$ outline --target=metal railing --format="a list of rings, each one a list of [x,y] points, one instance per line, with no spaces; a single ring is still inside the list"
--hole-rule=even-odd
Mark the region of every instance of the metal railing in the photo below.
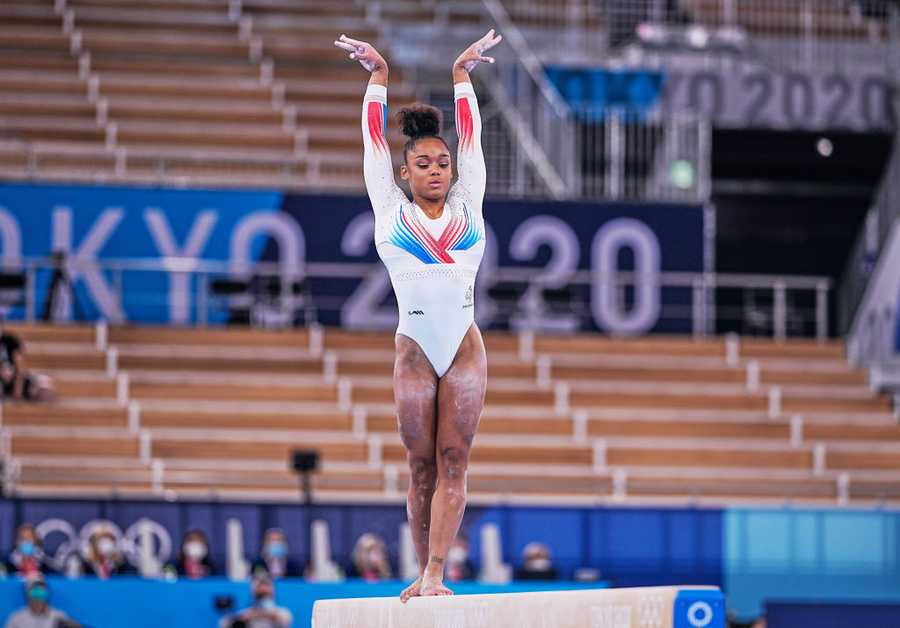
[[[896,132],[891,158],[884,172],[878,192],[865,220],[852,250],[841,280],[838,293],[838,316],[839,330],[843,333],[848,331],[864,296],[867,285],[892,227],[900,217],[900,132]]]
[[[443,108],[446,119],[452,119],[452,102],[446,77],[447,59],[490,27],[497,27],[505,38],[504,45],[491,52],[498,60],[494,66],[480,67],[472,76],[479,86],[483,125],[483,146],[489,166],[487,192],[491,196],[573,198],[605,198],[703,203],[709,199],[711,154],[709,125],[701,116],[657,111],[650,118],[640,112],[617,108],[572,107],[547,76],[531,40],[507,9],[522,8],[526,2],[482,0],[484,8],[477,20],[455,28],[452,19],[441,20],[417,30],[402,26],[391,27],[387,40],[404,42],[403,58],[416,58],[409,77],[417,89],[417,97]],[[573,13],[584,13],[583,3],[577,3]],[[534,3],[534,8],[549,11],[545,3]],[[535,12],[536,20],[550,14]],[[561,11],[565,2],[554,2]]]
[[[778,338],[811,337],[823,341],[829,337],[829,300],[832,282],[826,277],[812,277],[673,272],[577,270],[560,285],[546,283],[541,268],[522,266],[483,269],[477,284],[476,319],[483,326],[507,327],[523,331],[572,331],[597,329],[626,334],[611,322],[638,316],[637,309],[649,310],[649,327],[701,336],[729,332]],[[374,273],[384,273],[385,299],[391,300],[386,271],[379,263],[306,263],[302,269],[286,267],[280,263],[264,262],[236,267],[228,262],[183,258],[101,260],[88,263],[68,262],[70,277],[90,275],[109,284],[108,301],[104,305],[77,303],[88,291],[70,292],[63,301],[63,321],[73,313],[84,320],[104,319],[116,324],[128,321],[128,311],[148,314],[142,320],[201,326],[226,323],[235,308],[248,314],[243,322],[264,327],[288,327],[324,321],[348,322],[348,308],[354,308],[353,328],[387,330],[396,326],[396,309],[379,301],[371,303],[372,316],[359,316],[359,298],[352,306],[354,292],[363,280],[371,281]],[[56,262],[43,258],[27,258],[22,263],[26,285],[21,315],[29,323],[42,317],[47,294],[38,294],[38,289],[46,291]],[[257,295],[216,293],[211,288],[215,279],[251,280],[268,277]],[[335,284],[352,281],[344,293],[334,293]],[[149,274],[169,278],[165,281],[147,281]],[[176,283],[182,291],[173,297]]]
[[[575,24],[561,24],[558,15],[546,15],[540,30],[532,19],[532,30],[567,33],[566,53],[569,59],[584,64],[595,64],[599,55],[618,56],[636,44],[666,51],[727,52],[750,56],[773,69],[816,70],[824,71],[847,70],[862,67],[892,75],[897,67],[900,37],[900,10],[891,0],[605,0],[593,3],[598,13],[596,18],[582,20],[580,32]],[[563,14],[568,10],[577,13],[582,1],[535,2],[534,5],[551,6]],[[540,47],[542,59],[552,61],[555,57]],[[519,0],[504,0],[507,6],[519,4]]]
[[[509,127],[514,130],[516,139],[546,186],[555,198],[567,198],[576,187],[577,172],[572,148],[575,142],[575,125],[568,105],[547,77],[540,61],[499,0],[482,0],[489,16],[505,34],[507,43],[515,53],[514,62],[495,67],[496,76],[483,82],[508,118]]]
[[[578,131],[575,145],[580,176],[576,196],[589,198],[666,200],[704,203],[710,196],[711,130],[709,123],[699,116],[687,114],[671,114],[662,119],[650,119],[643,112],[618,108],[599,109],[581,107],[573,112]]]
[[[503,45],[490,52],[498,60],[494,66],[480,66],[472,77],[479,87],[483,118],[483,143],[489,167],[488,193],[517,197],[540,196],[561,199],[574,196],[576,188],[575,124],[569,106],[546,76],[540,61],[504,6],[497,0],[482,0],[466,5],[468,20],[461,26],[452,19],[453,6],[437,12],[435,21],[425,25],[385,25],[385,40],[392,42],[398,57],[411,60],[408,69],[419,98],[443,106],[448,114],[447,99],[449,64],[456,54],[490,28],[496,28],[506,38]]]
[[[540,58],[541,62],[559,64],[582,63],[589,58],[594,63],[601,58],[605,47],[603,3],[592,0],[500,0],[504,9],[510,17],[515,26],[525,37],[529,46]]]

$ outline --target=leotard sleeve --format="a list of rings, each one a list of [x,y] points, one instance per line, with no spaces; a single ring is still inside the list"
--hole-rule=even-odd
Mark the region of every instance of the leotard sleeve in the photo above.
[[[363,105],[361,122],[364,148],[364,160],[363,167],[365,184],[376,218],[396,209],[406,198],[402,191],[396,184],[392,168],[391,155],[386,139],[387,115],[387,90],[385,86],[370,84],[365,94]]]
[[[470,82],[462,82],[454,84],[455,104],[455,119],[458,138],[457,168],[459,173],[457,185],[461,186],[466,196],[476,210],[480,212],[485,192],[486,182],[486,167],[482,147],[481,135],[482,125],[477,99],[473,86]]]

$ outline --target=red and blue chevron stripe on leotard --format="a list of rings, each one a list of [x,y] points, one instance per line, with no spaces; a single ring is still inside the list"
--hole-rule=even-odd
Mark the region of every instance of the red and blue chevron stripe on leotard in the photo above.
[[[474,125],[471,108],[467,97],[456,99],[456,126],[461,149],[466,150],[471,150],[473,146],[473,129]]]
[[[440,237],[436,239],[422,226],[415,215],[410,216],[402,207],[396,216],[389,242],[411,254],[426,264],[451,264],[456,262],[448,252],[456,250],[467,250],[484,238],[483,232],[478,226],[468,208],[463,205],[463,214],[452,217]]]
[[[368,128],[369,133],[374,149],[388,153],[388,148],[385,136],[387,113],[387,105],[376,101],[369,101],[367,114]]]

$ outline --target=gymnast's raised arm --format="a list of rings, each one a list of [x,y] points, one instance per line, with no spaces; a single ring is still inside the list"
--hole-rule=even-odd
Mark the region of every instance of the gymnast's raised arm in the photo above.
[[[389,212],[406,199],[404,193],[396,184],[393,173],[390,150],[387,141],[387,88],[389,71],[386,61],[371,44],[341,35],[340,39],[334,42],[335,46],[348,52],[350,60],[357,60],[371,75],[364,98],[361,121],[364,151],[364,161],[363,168],[366,187],[376,216]]]
[[[483,56],[485,52],[500,43],[502,36],[497,35],[492,28],[487,34],[464,50],[454,62],[452,71],[454,84],[456,129],[459,138],[457,156],[458,183],[464,190],[467,196],[480,212],[486,186],[486,169],[481,140],[481,119],[477,99],[468,73],[480,63],[494,63],[494,58]]]

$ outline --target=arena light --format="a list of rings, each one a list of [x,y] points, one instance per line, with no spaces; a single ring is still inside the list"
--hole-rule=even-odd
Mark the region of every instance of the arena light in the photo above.
[[[638,38],[642,43],[654,45],[662,45],[666,43],[669,37],[668,29],[656,23],[645,22],[638,25],[636,30]]]
[[[692,163],[683,159],[678,159],[671,164],[670,171],[670,179],[672,184],[676,187],[683,190],[691,189],[695,181],[695,172]]]
[[[685,32],[685,41],[691,48],[698,49],[704,49],[709,45],[710,39],[710,32],[704,27],[699,25],[695,25],[688,28]]]
[[[636,28],[635,32],[637,40],[642,47],[659,50],[704,52],[709,51],[725,51],[738,52],[744,50],[747,44],[747,36],[745,31],[739,27],[725,26],[714,29],[698,24],[685,25],[654,22],[642,22]]]
[[[819,138],[816,144],[816,149],[819,155],[825,158],[831,157],[834,151],[834,147],[832,141],[825,137],[821,137],[823,138]]]

